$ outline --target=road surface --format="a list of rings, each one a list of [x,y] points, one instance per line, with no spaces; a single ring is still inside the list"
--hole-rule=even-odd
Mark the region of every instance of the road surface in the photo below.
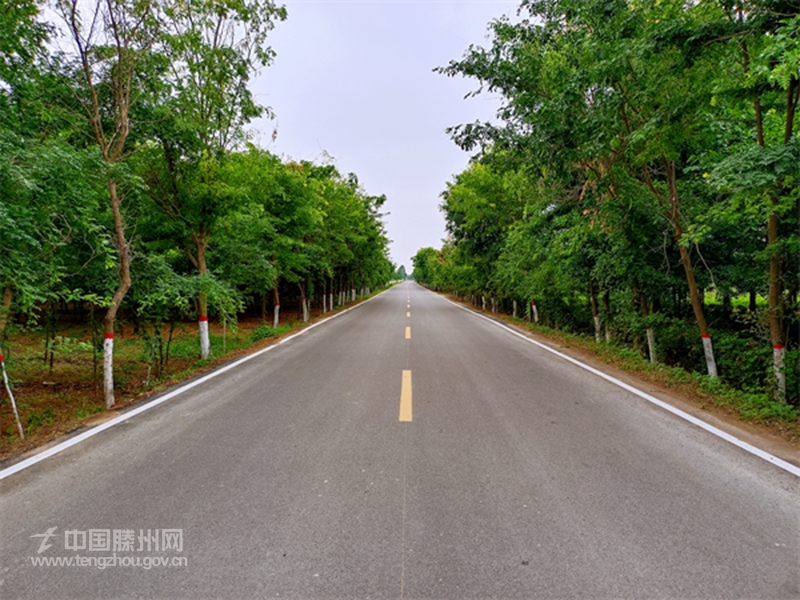
[[[800,598],[800,497],[799,478],[529,343],[408,281],[273,349],[51,457],[3,479],[0,501],[1,555],[0,598]]]

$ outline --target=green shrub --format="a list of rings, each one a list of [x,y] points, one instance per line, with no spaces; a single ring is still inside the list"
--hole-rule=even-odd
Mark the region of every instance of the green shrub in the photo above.
[[[717,362],[720,378],[733,387],[751,393],[763,393],[766,389],[766,383],[772,364],[772,351],[768,344],[757,339],[743,337],[731,332],[721,332],[714,335],[715,358]]]
[[[253,343],[263,339],[271,337],[277,334],[279,330],[267,325],[263,325],[253,331],[250,336]]]

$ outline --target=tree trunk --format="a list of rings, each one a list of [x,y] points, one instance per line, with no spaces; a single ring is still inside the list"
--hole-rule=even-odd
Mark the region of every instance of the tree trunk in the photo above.
[[[778,215],[774,208],[774,197],[773,206],[768,216],[767,225],[767,247],[770,251],[769,256],[768,320],[773,351],[773,369],[775,380],[775,396],[778,401],[785,402],[786,383],[784,366],[785,352],[785,341],[783,331],[783,307],[781,301],[783,283],[782,278],[782,267],[778,244]],[[783,142],[787,146],[793,138],[795,112],[800,99],[800,82],[796,75],[792,75],[787,86],[784,138]],[[765,141],[763,123],[763,115],[759,96],[753,98],[756,121],[756,140],[761,149],[765,147]],[[742,42],[743,61],[742,63],[745,74],[749,72],[749,50],[746,43]],[[755,293],[751,292],[750,306],[751,311],[755,311]]]
[[[650,326],[646,324],[645,328],[648,347],[649,358],[651,363],[656,363],[656,355],[654,338],[654,334]],[[648,318],[649,314],[647,299],[645,294],[640,294],[641,313],[644,318]]]
[[[14,395],[8,379],[4,358],[0,350],[0,366],[2,369],[2,373],[5,387],[10,399],[21,439],[25,440],[24,430],[19,415]]]
[[[594,325],[595,337],[596,342],[600,343],[600,334],[601,328],[600,324],[598,304],[595,286],[591,280],[590,281],[589,285],[590,289],[590,294]]]
[[[298,283],[298,285],[301,297],[301,306],[302,316],[303,322],[308,322],[309,318],[308,302],[306,294],[306,287],[304,283]]]
[[[512,305],[512,317],[516,319],[518,315],[518,306],[517,301],[518,300],[514,299]]]
[[[717,371],[711,338],[705,318],[702,304],[694,276],[693,268],[690,257],[686,248],[679,244],[681,259],[686,275],[690,293],[690,300],[701,334],[707,368],[709,376],[713,378],[717,377]]]
[[[111,408],[115,405],[113,363],[114,329],[116,316],[120,306],[131,284],[130,265],[130,246],[125,237],[125,232],[121,212],[121,204],[118,196],[116,182],[109,179],[109,191],[115,231],[115,237],[114,241],[120,262],[119,267],[119,284],[105,315],[104,320],[104,393],[106,408]]]
[[[14,293],[13,287],[9,284],[7,284],[4,290],[2,304],[2,309],[0,309],[0,345],[5,339],[5,329],[11,313],[11,305]]]
[[[170,319],[170,328],[166,348],[164,362],[164,368],[165,372],[168,368],[170,355],[171,344],[173,340],[173,336],[175,327],[175,321]]]
[[[786,384],[786,378],[784,366],[785,350],[785,343],[783,327],[781,294],[782,296],[782,268],[778,246],[778,215],[773,211],[768,218],[767,238],[768,246],[771,250],[769,261],[768,319],[773,350],[773,368],[775,380],[775,396],[778,401],[785,402]]]
[[[539,322],[539,316],[538,309],[534,300],[531,300],[531,307],[534,323],[538,324]]]
[[[210,356],[210,344],[208,324],[208,306],[207,293],[201,290],[198,297],[199,314],[198,318],[199,324],[199,336],[201,355],[201,359],[208,359]],[[199,274],[202,275],[207,272],[207,266],[205,256],[205,252],[207,247],[209,236],[206,232],[202,231],[197,234],[192,233],[192,238],[195,244],[196,256],[196,264]]]
[[[278,288],[278,283],[276,278],[273,288],[273,328],[277,329],[279,325],[280,311],[280,302]]]
[[[604,290],[602,298],[605,313],[604,318],[605,339],[606,343],[610,343],[611,339],[610,318],[611,311],[610,310],[610,299],[608,290]]]
[[[717,369],[713,351],[713,346],[704,313],[703,302],[695,279],[692,262],[687,248],[681,243],[683,235],[677,188],[677,178],[675,161],[665,161],[666,170],[670,189],[670,211],[669,220],[673,226],[675,240],[678,244],[681,260],[685,272],[690,294],[690,300],[701,335],[707,367],[708,375],[713,378],[717,378]]]

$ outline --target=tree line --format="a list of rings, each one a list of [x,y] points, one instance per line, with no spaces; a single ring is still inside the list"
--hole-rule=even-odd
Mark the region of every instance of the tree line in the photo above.
[[[120,308],[151,324],[193,318],[199,323],[201,358],[209,358],[208,317],[232,323],[248,307],[278,326],[282,296],[298,302],[307,321],[313,299],[325,312],[391,280],[393,273],[381,211],[386,197],[367,195],[355,175],[342,176],[333,165],[284,160],[249,142],[246,128],[252,119],[270,114],[254,97],[247,84],[258,70],[269,65],[275,54],[265,41],[276,23],[286,18],[286,10],[270,0],[188,0],[177,3],[164,0],[56,0],[44,6],[35,0],[19,0],[0,4],[0,288],[3,294],[0,335],[4,337],[9,323],[36,320],[44,310],[54,313],[58,306],[69,302],[103,314],[104,395],[107,407],[114,406],[114,334]]]
[[[796,116],[800,94],[800,2],[773,0],[628,1],[622,0],[524,0],[515,21],[505,18],[491,22],[488,47],[471,46],[462,57],[437,70],[445,75],[475,78],[483,91],[502,97],[496,121],[461,124],[449,130],[457,145],[477,152],[468,168],[455,176],[441,196],[449,236],[441,249],[422,248],[414,258],[414,277],[420,282],[470,298],[494,310],[527,311],[530,317],[555,327],[594,334],[597,339],[632,344],[652,359],[721,377],[747,391],[768,391],[776,400],[798,402],[800,361],[800,119]]]

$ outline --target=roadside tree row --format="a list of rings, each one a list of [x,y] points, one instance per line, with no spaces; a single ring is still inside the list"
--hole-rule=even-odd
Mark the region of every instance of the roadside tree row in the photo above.
[[[800,361],[800,123],[796,115],[800,94],[800,6],[796,2],[707,0],[699,2],[656,2],[531,0],[522,2],[518,21],[493,21],[489,48],[471,46],[462,58],[440,69],[442,73],[476,78],[484,90],[504,98],[497,122],[464,124],[451,128],[453,139],[463,148],[478,151],[469,168],[456,176],[441,196],[450,238],[442,249],[421,249],[414,261],[416,280],[470,297],[489,308],[525,312],[551,325],[635,345],[651,358],[724,378],[745,389],[770,391],[775,398],[797,402]]]
[[[259,307],[263,319],[278,327],[282,296],[299,302],[306,321],[313,301],[325,312],[389,281],[393,274],[380,210],[386,198],[367,195],[354,175],[343,176],[331,165],[286,161],[247,142],[246,126],[253,118],[270,114],[268,108],[259,105],[247,86],[258,69],[268,66],[275,54],[265,41],[273,26],[287,16],[284,8],[269,0],[190,0],[186,2],[105,0],[56,0],[48,4],[27,0],[0,6],[0,288],[3,294],[0,335],[4,337],[10,323],[36,322],[70,302],[103,315],[104,390],[107,407],[114,405],[114,337],[119,311],[155,326],[178,319],[198,319],[201,358],[210,357],[208,318],[232,322],[245,310]]]

